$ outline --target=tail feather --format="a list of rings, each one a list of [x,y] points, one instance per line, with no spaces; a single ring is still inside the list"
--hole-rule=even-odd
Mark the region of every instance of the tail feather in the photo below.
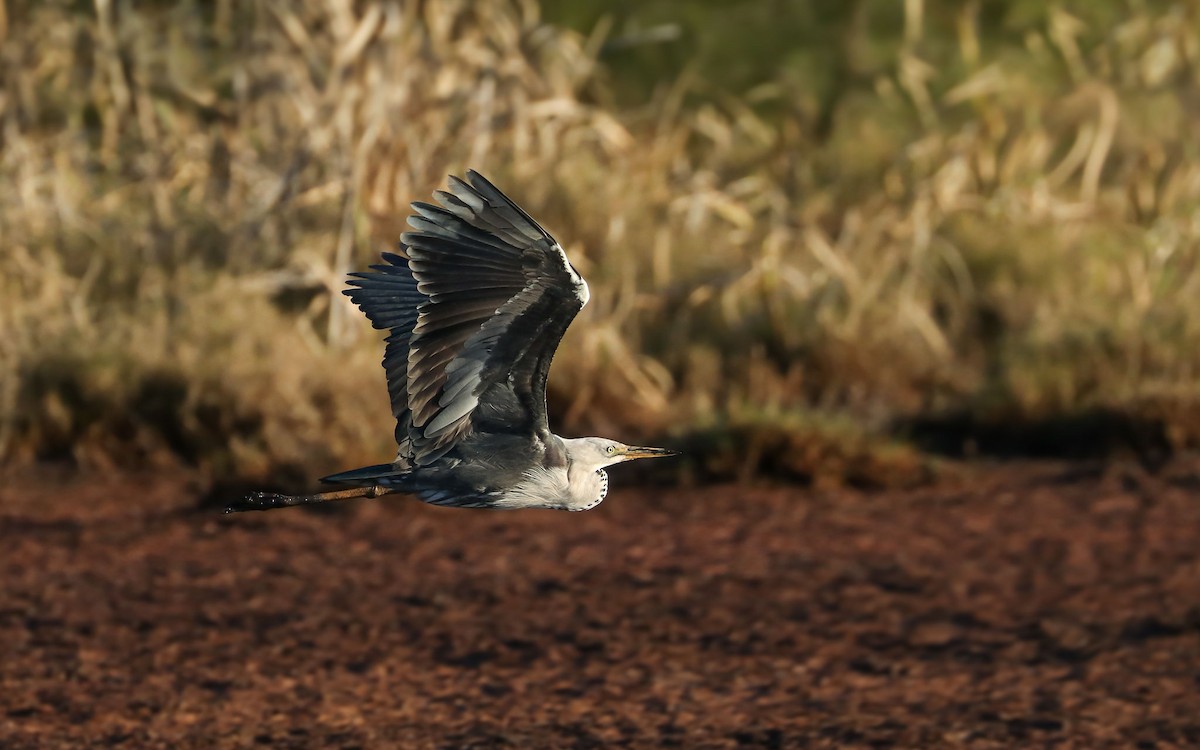
[[[321,478],[320,481],[325,483],[369,486],[377,484],[385,486],[399,486],[410,472],[403,470],[399,470],[392,464],[380,464],[337,473]]]

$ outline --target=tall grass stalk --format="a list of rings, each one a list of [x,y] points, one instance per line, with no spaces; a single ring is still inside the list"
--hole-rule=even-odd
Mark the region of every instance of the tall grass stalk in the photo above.
[[[250,476],[293,465],[305,474],[388,456],[390,432],[377,339],[339,293],[346,271],[363,267],[400,233],[407,202],[425,197],[450,173],[473,167],[491,176],[553,230],[592,285],[593,297],[556,360],[551,395],[560,430],[690,440],[712,473],[747,475],[761,469],[852,477],[912,463],[896,426],[918,417],[962,413],[984,420],[1033,420],[1104,409],[1160,421],[1175,446],[1195,444],[1200,346],[1200,18],[1189,4],[1131,4],[1113,24],[1092,24],[1059,8],[981,40],[978,2],[959,4],[949,29],[929,29],[932,3],[906,2],[894,45],[859,51],[865,20],[846,33],[847,61],[867,54],[844,89],[819,97],[792,71],[739,96],[713,89],[686,74],[639,107],[613,105],[600,38],[548,25],[533,2],[224,0],[170,4],[14,0],[0,4],[0,451],[7,461],[69,457],[93,465],[184,460]]]

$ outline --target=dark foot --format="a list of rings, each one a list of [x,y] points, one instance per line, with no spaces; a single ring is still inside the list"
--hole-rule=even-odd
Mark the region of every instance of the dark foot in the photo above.
[[[252,511],[262,511],[299,504],[303,502],[304,498],[268,492],[254,492],[238,500],[231,502],[224,510],[224,514]]]

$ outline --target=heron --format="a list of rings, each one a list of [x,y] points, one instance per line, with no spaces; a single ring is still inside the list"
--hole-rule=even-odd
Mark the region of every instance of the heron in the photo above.
[[[435,191],[436,205],[415,201],[397,253],[385,252],[369,272],[351,273],[345,293],[377,329],[388,331],[383,362],[398,448],[394,461],[325,476],[321,481],[347,488],[302,496],[257,491],[228,506],[225,513],[279,508],[400,493],[412,494],[429,504],[467,508],[591,510],[608,495],[607,467],[630,460],[676,455],[669,449],[633,446],[600,437],[564,438],[549,431],[545,389],[552,359],[567,328],[589,300],[589,287],[569,260],[562,246],[520,207],[475,170],[468,170],[465,179],[450,176],[447,191]]]

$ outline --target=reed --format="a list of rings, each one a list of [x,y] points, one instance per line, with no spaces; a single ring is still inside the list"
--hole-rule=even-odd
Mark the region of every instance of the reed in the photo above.
[[[735,97],[685,74],[661,84],[648,105],[626,106],[613,94],[603,26],[590,36],[549,24],[533,2],[247,0],[161,4],[6,0],[0,10],[0,456],[7,462],[70,458],[94,467],[180,461],[243,476],[318,472],[387,456],[390,433],[378,339],[339,293],[346,271],[364,266],[399,234],[408,201],[424,198],[450,173],[473,167],[489,175],[551,228],[592,284],[592,299],[556,359],[550,394],[561,431],[665,438],[693,446],[698,475],[745,476],[764,470],[837,479],[925,475],[907,424],[960,414],[981,423],[1028,423],[1103,410],[1155,423],[1174,449],[1194,446],[1200,434],[1196,375],[1200,365],[1200,90],[1200,18],[1189,5],[1123,4],[1102,24],[1054,9],[981,41],[980,3],[931,4],[955,23],[934,28],[923,2],[910,2],[893,40],[835,96],[817,96],[792,72]]]

